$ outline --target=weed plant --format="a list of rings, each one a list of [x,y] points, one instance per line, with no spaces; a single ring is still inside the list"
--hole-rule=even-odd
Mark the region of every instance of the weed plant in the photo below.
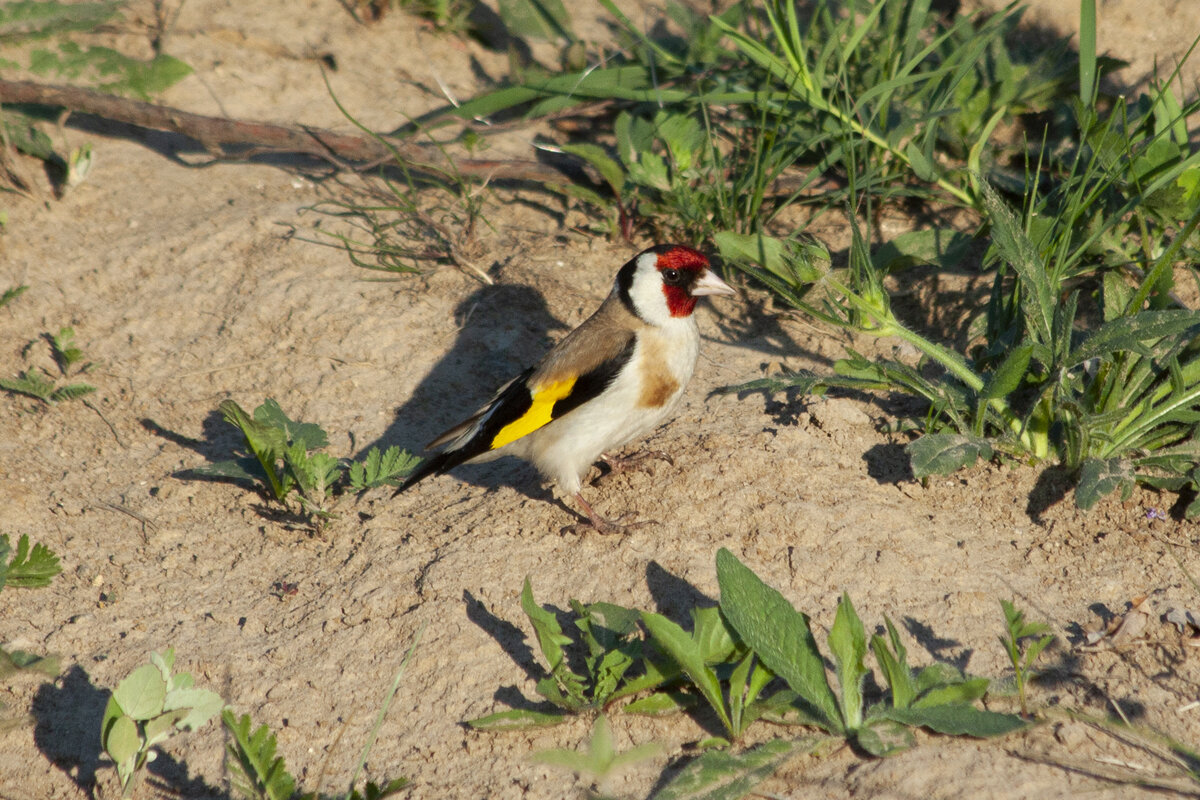
[[[43,334],[50,348],[50,354],[57,367],[57,375],[43,368],[29,367],[14,378],[0,379],[0,389],[13,393],[35,398],[46,405],[53,405],[58,402],[80,398],[95,391],[95,387],[85,383],[72,383],[60,384],[59,381],[85,372],[91,367],[91,363],[81,363],[85,357],[74,341],[74,329],[65,326],[56,334]]]
[[[724,548],[717,554],[717,575],[721,593],[719,607],[693,609],[691,632],[661,614],[602,604],[570,603],[579,637],[565,637],[554,613],[535,604],[528,578],[522,593],[522,608],[530,620],[551,674],[537,683],[537,691],[556,711],[513,709],[468,722],[474,728],[487,730],[555,724],[571,713],[612,711],[617,700],[643,694],[622,706],[625,713],[659,714],[707,707],[722,730],[698,744],[705,752],[651,796],[658,798],[708,796],[735,798],[743,795],[793,755],[844,740],[869,756],[890,756],[914,745],[913,729],[920,727],[942,734],[993,737],[1021,729],[1026,723],[1018,716],[979,709],[974,703],[988,692],[989,679],[969,676],[943,662],[912,670],[901,637],[889,619],[884,621],[887,635],[868,636],[848,597],[842,597],[825,644],[838,681],[829,682],[825,657],[811,631],[808,618]],[[603,776],[622,761],[606,738],[600,723],[584,751],[552,751],[551,762],[585,773]],[[747,749],[741,745],[746,731],[758,720],[816,730],[815,734],[777,738]],[[873,697],[863,689],[870,671],[865,662],[868,650],[874,654],[885,693]],[[569,669],[571,650],[584,652],[585,675]],[[1028,648],[1020,665],[1027,670],[1041,650]]]

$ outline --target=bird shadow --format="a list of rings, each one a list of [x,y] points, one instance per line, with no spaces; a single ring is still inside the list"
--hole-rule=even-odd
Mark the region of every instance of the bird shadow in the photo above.
[[[420,455],[428,442],[447,429],[465,419],[488,402],[501,386],[542,357],[569,327],[551,315],[543,295],[531,287],[513,284],[499,284],[481,287],[458,303],[451,321],[458,331],[455,341],[404,402],[396,408],[392,422],[378,438],[361,449],[360,456],[372,447],[384,448],[394,445]],[[530,469],[512,469],[517,461],[505,458],[495,464],[467,465],[455,469],[456,477],[468,483],[492,489],[508,484],[534,499],[546,499],[534,472]]]

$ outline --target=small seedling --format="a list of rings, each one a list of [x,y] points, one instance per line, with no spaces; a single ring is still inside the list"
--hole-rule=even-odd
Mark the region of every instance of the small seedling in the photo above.
[[[20,285],[7,288],[0,296],[0,308],[4,307],[28,290],[28,285]]]
[[[1032,666],[1044,649],[1052,643],[1054,638],[1047,623],[1025,621],[1024,611],[1018,610],[1010,601],[1000,600],[1005,620],[1006,630],[1005,635],[1000,638],[1013,668],[1022,713],[1028,715],[1026,696],[1026,685],[1035,675]]]
[[[572,599],[571,605],[576,617],[575,624],[580,632],[578,641],[566,636],[553,612],[536,605],[530,581],[526,578],[521,596],[521,604],[534,629],[541,652],[549,668],[549,675],[536,683],[536,692],[559,709],[554,712],[541,712],[525,709],[510,709],[467,722],[472,728],[489,730],[532,727],[559,724],[570,714],[603,709],[616,700],[662,683],[665,677],[654,664],[644,661],[645,671],[641,676],[626,678],[626,672],[642,657],[641,642],[637,635],[637,612],[608,603],[598,603],[586,606]],[[573,671],[568,662],[567,647],[581,644],[588,654],[583,658],[585,675]]]
[[[349,488],[359,492],[385,485],[394,485],[420,462],[418,458],[394,446],[382,453],[376,448],[371,448],[363,462],[340,461],[320,450],[328,446],[327,433],[317,424],[294,421],[286,415],[276,401],[269,399],[255,409],[253,415],[248,414],[232,399],[221,402],[219,409],[226,420],[241,431],[250,455],[236,459],[211,463],[191,471],[198,475],[244,480],[259,484],[275,500],[286,506],[294,496],[301,510],[320,526],[331,519],[335,490],[349,474]]]
[[[43,369],[30,367],[15,378],[0,380],[0,389],[36,398],[48,405],[81,397],[95,391],[95,387],[85,383],[57,384],[58,378],[68,378],[73,373],[85,372],[91,365],[76,366],[84,357],[82,351],[74,344],[74,330],[69,327],[62,327],[57,335],[44,334],[51,348],[51,354],[59,370],[59,375],[55,376]]]
[[[578,750],[554,748],[538,752],[532,757],[539,763],[571,770],[577,774],[589,776],[600,783],[625,767],[655,757],[663,750],[657,743],[645,743],[620,753],[615,750],[610,722],[604,714],[599,714],[595,720],[591,738],[584,749]]]
[[[135,778],[150,758],[150,749],[177,731],[192,731],[202,726],[220,710],[223,704],[220,696],[210,690],[194,688],[191,673],[172,674],[175,650],[168,648],[163,654],[151,653],[150,663],[137,668],[118,684],[105,710],[100,731],[101,745],[115,764],[125,798],[132,794]]]

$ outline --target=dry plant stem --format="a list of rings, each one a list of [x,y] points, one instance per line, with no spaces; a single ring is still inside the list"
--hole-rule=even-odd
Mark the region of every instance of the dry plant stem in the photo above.
[[[351,169],[346,162],[355,162],[368,168],[400,157],[410,169],[441,174],[451,165],[439,150],[399,140],[386,140],[369,136],[338,133],[324,129],[207,116],[76,87],[42,84],[34,82],[0,80],[0,103],[23,103],[56,106],[135,126],[181,134],[198,141],[215,158],[238,158],[265,153],[295,153],[320,158],[341,169]],[[459,175],[475,180],[516,180],[543,183],[563,183],[567,178],[550,166],[531,161],[509,160],[456,159],[452,166]],[[230,146],[249,149],[230,154],[223,149]]]

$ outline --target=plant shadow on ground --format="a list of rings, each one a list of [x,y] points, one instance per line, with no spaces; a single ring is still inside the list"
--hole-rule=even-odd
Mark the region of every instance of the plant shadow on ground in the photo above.
[[[111,691],[94,685],[86,671],[78,665],[74,665],[56,681],[43,684],[38,690],[34,698],[31,711],[35,721],[33,737],[35,744],[48,760],[71,778],[85,794],[91,795],[96,785],[96,771],[101,767],[100,726]]]
[[[467,618],[495,640],[506,654],[533,680],[539,680],[548,674],[538,662],[527,641],[527,634],[515,625],[498,617],[468,591],[464,591],[463,596]],[[528,700],[515,685],[500,686],[493,695],[494,699],[512,708],[531,710],[542,710],[550,704]]]

